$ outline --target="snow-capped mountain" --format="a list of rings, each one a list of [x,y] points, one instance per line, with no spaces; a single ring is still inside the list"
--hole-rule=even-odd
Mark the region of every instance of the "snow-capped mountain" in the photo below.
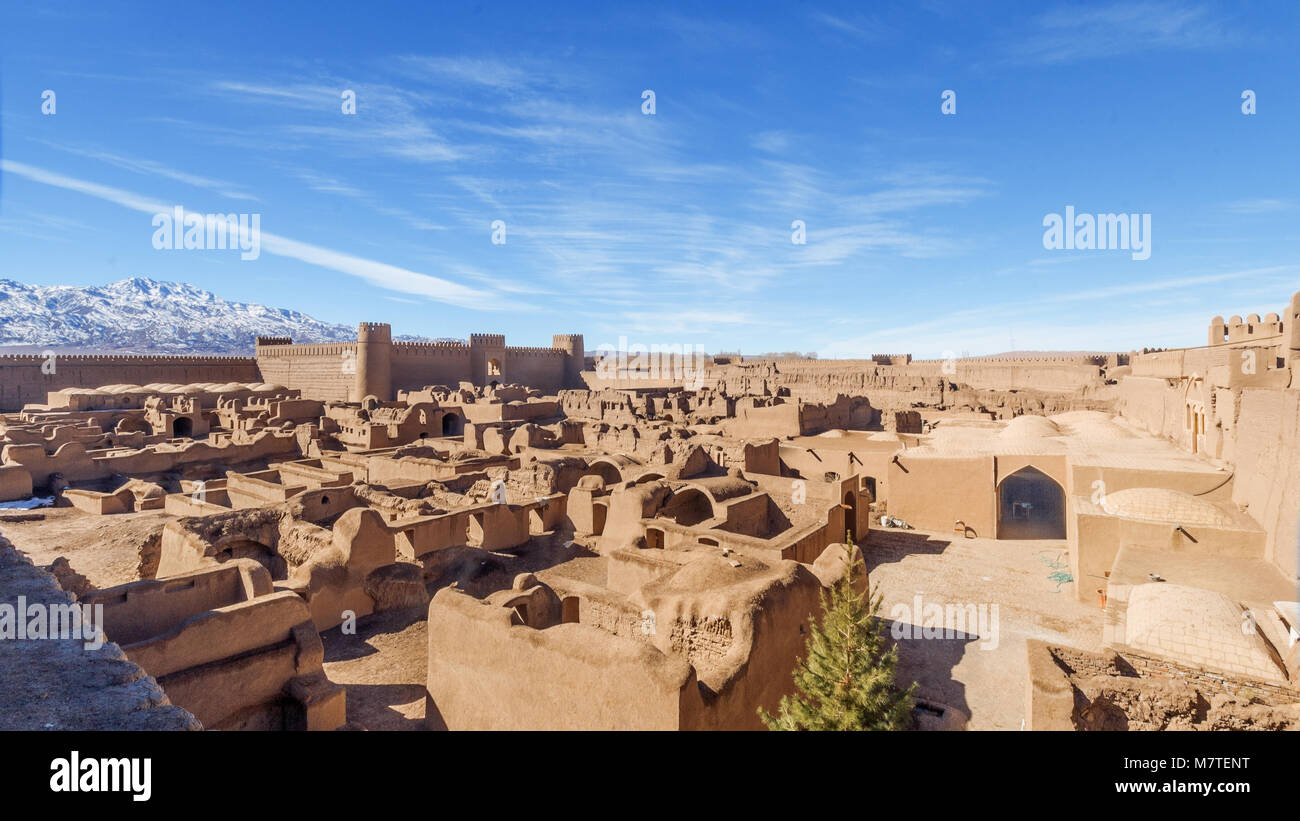
[[[206,354],[251,355],[256,336],[288,336],[300,343],[356,340],[356,327],[322,322],[300,312],[254,304],[227,301],[191,285],[136,277],[97,287],[35,286],[0,278],[0,346],[130,353]]]

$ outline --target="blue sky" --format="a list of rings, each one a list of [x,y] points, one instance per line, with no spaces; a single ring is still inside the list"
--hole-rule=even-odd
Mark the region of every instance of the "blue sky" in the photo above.
[[[298,309],[329,322],[390,321],[398,334],[465,337],[471,332],[504,332],[511,344],[549,344],[551,333],[584,332],[589,350],[603,343],[694,344],[711,351],[815,350],[824,356],[1100,349],[1203,344],[1210,316],[1279,311],[1300,284],[1300,4],[1152,2],[1125,3],[623,4],[602,11],[585,4],[306,4],[167,4],[137,11],[108,10],[101,4],[6,5],[0,16],[0,276],[36,284],[98,285],[134,275],[189,282],[226,298]],[[259,213],[263,254],[250,262],[231,251],[155,251],[151,212],[177,204],[197,213]],[[1080,212],[1151,214],[1151,258],[1136,261],[1125,251],[1043,249],[1043,218],[1070,205]],[[1243,89],[1256,92],[1257,114],[1241,113]],[[956,91],[956,115],[941,113],[941,93]],[[356,115],[342,114],[343,90],[356,92]],[[791,243],[793,221],[805,221],[807,244]],[[56,92],[55,114],[41,114],[43,90]],[[505,245],[491,243],[493,220],[506,223]],[[655,91],[655,114],[642,113],[645,89]]]

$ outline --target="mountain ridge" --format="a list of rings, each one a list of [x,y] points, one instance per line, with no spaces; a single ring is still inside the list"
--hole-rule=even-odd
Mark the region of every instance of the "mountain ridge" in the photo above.
[[[31,285],[0,277],[0,352],[36,352],[47,349],[68,352],[136,354],[180,354],[253,355],[256,336],[289,336],[297,343],[347,342],[356,340],[356,327],[320,321],[300,311],[226,300],[208,291],[185,283],[133,277],[99,286]],[[397,336],[394,341],[436,341],[422,336]]]

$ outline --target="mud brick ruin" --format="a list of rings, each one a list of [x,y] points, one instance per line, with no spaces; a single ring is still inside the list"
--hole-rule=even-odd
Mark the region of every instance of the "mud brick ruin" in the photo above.
[[[1211,319],[1204,347],[1045,358],[925,361],[888,353],[857,361],[718,357],[649,378],[636,368],[611,376],[587,355],[582,334],[555,335],[549,347],[510,347],[499,334],[474,334],[467,343],[394,343],[388,324],[361,323],[355,343],[298,345],[288,338],[259,338],[253,358],[67,356],[48,374],[37,356],[0,357],[0,502],[50,497],[50,506],[2,511],[0,599],[28,595],[103,607],[104,648],[93,653],[37,642],[0,642],[0,674],[74,683],[45,705],[0,708],[0,727],[359,728],[404,725],[435,729],[753,729],[787,692],[821,593],[845,575],[848,551],[859,551],[875,580],[930,548],[978,555],[1014,541],[1057,552],[1055,605],[1096,620],[1082,648],[1032,637],[1015,649],[1028,728],[1300,727],[1297,598],[1300,449],[1300,293],[1280,313]],[[980,716],[923,682],[916,726],[959,726]],[[401,710],[374,703],[374,684],[402,689]],[[116,685],[91,686],[104,663],[117,665]],[[67,710],[58,699],[84,698],[89,687],[93,709]]]

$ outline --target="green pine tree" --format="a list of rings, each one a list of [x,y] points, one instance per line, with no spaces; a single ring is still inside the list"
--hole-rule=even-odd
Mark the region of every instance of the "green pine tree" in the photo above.
[[[812,627],[804,656],[793,671],[797,693],[782,697],[776,717],[759,707],[759,717],[770,730],[900,730],[910,728],[915,682],[900,690],[894,683],[898,648],[886,645],[883,622],[877,616],[883,599],[878,592],[866,593],[855,591],[853,581],[862,570],[857,551],[847,544],[849,571],[828,593],[821,593],[822,619]]]

